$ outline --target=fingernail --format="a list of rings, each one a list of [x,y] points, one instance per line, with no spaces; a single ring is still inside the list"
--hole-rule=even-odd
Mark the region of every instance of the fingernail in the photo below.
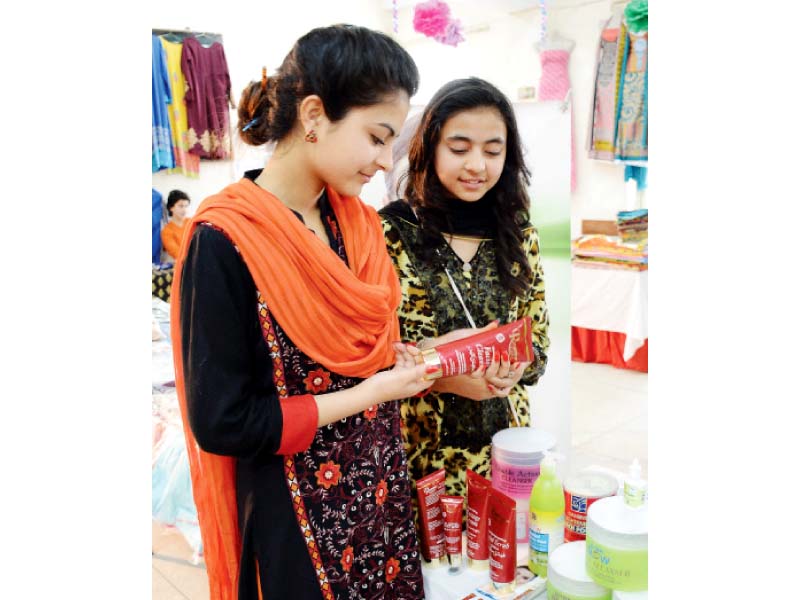
[[[496,392],[497,391],[495,387],[491,384],[487,384],[487,388],[492,392]]]
[[[515,362],[512,366],[512,370],[513,368],[515,371],[519,368],[520,364],[519,362]]]
[[[502,359],[504,362],[508,362],[509,361],[509,357],[508,353],[504,351],[502,354]]]
[[[430,374],[435,373],[439,371],[439,367],[435,366],[427,366],[425,370],[425,374]]]
[[[417,345],[417,343],[412,341],[408,341],[410,342],[406,342],[406,344],[411,346],[416,347]]]

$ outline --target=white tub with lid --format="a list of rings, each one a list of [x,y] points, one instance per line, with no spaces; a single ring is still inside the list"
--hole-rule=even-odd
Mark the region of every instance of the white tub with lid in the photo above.
[[[586,572],[586,544],[583,540],[563,544],[556,548],[548,559],[547,572],[547,600],[611,600],[611,591],[595,583]]]
[[[587,515],[586,544],[586,569],[591,578],[598,584],[611,589],[626,592],[634,592],[648,590],[648,545],[647,506],[632,508],[626,505],[621,495],[600,499],[589,507]]]
[[[529,526],[529,500],[532,487],[539,475],[540,463],[546,451],[553,450],[556,444],[556,436],[546,431],[530,427],[513,427],[499,431],[492,437],[491,460],[491,477],[492,487],[506,494],[516,501],[516,531],[517,543],[527,543]]]

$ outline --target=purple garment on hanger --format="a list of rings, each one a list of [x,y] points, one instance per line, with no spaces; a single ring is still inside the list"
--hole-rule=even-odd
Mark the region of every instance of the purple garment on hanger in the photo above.
[[[221,43],[217,42],[206,48],[195,37],[186,37],[183,43],[183,51],[181,57],[181,66],[187,86],[185,98],[189,128],[188,135],[189,152],[202,158],[219,159],[229,159],[231,151],[229,107],[231,84],[225,53]]]

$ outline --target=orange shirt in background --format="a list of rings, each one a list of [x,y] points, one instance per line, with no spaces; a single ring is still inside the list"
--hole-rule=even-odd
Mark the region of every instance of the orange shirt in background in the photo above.
[[[174,259],[176,259],[184,233],[189,219],[185,219],[182,226],[179,226],[172,221],[169,221],[164,227],[161,232],[161,239],[164,250]]]

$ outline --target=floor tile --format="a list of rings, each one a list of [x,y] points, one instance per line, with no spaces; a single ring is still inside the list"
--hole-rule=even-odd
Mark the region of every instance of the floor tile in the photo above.
[[[153,557],[153,568],[178,590],[189,600],[208,600],[209,596],[209,590],[206,570],[200,566],[196,566],[184,564],[165,559]]]
[[[599,383],[595,384],[579,383],[572,385],[572,433],[573,445],[581,445],[596,435],[608,432],[622,426],[626,425],[644,414],[646,410],[646,394]]]
[[[640,462],[647,457],[647,435],[640,432],[630,431],[622,428],[618,428],[609,432],[593,437],[586,442],[576,447],[574,451],[589,454],[594,454],[624,461],[626,468],[636,457]]]
[[[187,597],[182,593],[161,574],[154,566],[152,569],[152,600],[186,600]]]
[[[602,383],[633,391],[646,393],[648,384],[648,374],[628,369],[622,369],[616,368],[610,365],[595,363],[584,363],[573,360],[572,368],[573,381],[580,383],[586,381],[590,381],[596,383]]]
[[[624,475],[634,457],[638,458],[643,470],[643,476],[647,478],[648,454],[648,445],[647,374],[616,368],[606,365],[572,362],[572,446],[569,463],[570,470],[596,466],[611,470]]]
[[[181,533],[175,528],[164,526],[153,519],[152,542],[152,549],[153,553],[192,562],[193,550]]]

